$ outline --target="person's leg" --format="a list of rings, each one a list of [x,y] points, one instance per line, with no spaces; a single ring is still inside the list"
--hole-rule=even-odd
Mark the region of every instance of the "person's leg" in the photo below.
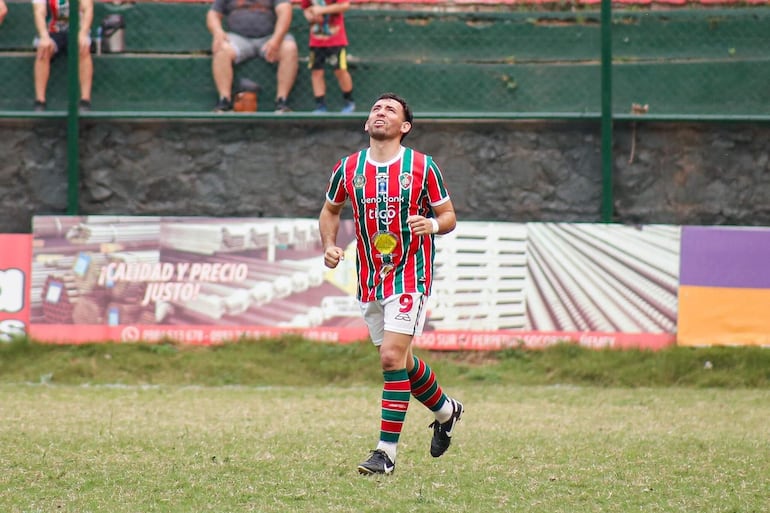
[[[278,64],[276,92],[276,100],[281,99],[287,100],[295,82],[298,70],[298,49],[294,38],[285,37],[281,44],[280,53]]]
[[[355,111],[355,103],[353,97],[353,86],[351,74],[346,69],[337,69],[335,73],[343,98],[343,106],[341,110],[342,113],[351,113]]]
[[[403,426],[409,404],[411,389],[409,378],[406,368],[406,358],[412,339],[411,335],[385,331],[383,342],[380,348],[380,361],[383,372],[384,382],[382,397],[382,414],[380,438],[378,449],[385,450],[394,462],[396,458],[396,449]]]
[[[352,92],[353,86],[352,77],[347,69],[335,69],[334,73],[341,91],[343,94]]]
[[[231,102],[232,86],[234,73],[233,68],[233,64],[236,59],[236,50],[229,41],[224,41],[218,51],[212,54],[212,74],[217,92],[219,98],[224,98]]]
[[[38,45],[36,51],[36,56],[34,64],[34,78],[35,100],[44,105],[46,101],[46,96],[47,84],[49,79],[51,62],[53,56],[55,52],[55,47]]]
[[[316,98],[325,96],[326,92],[326,86],[324,74],[324,69],[313,69],[311,72],[311,80],[313,92],[314,97]]]
[[[456,400],[445,395],[433,371],[427,363],[413,354],[410,345],[407,356],[407,371],[410,382],[411,394],[434,413],[435,419],[429,426],[433,431],[430,452],[433,457],[441,457],[450,446],[455,425],[462,417],[464,410],[463,404]],[[425,315],[424,310],[414,335],[421,335]]]
[[[381,367],[383,371],[383,386],[381,398],[381,412],[380,435],[376,449],[372,453],[369,459],[357,467],[360,474],[367,474],[390,473],[394,470],[397,453],[397,447],[407,412],[411,395],[409,378],[406,369],[406,358],[412,337],[405,334],[384,331],[383,339],[379,348]]]
[[[311,81],[315,104],[315,113],[325,113],[327,110],[325,98],[326,91],[325,74],[325,69],[313,69],[311,72]]]
[[[423,360],[413,355],[410,350],[407,368],[409,377],[412,395],[435,414],[437,420],[441,422],[445,422],[451,417],[452,411],[452,405],[443,391],[438,382],[435,374],[428,364]]]
[[[81,93],[81,99],[90,103],[93,78],[93,63],[89,47],[81,47],[79,51],[79,77]]]
[[[358,469],[361,474],[391,473],[395,466],[397,447],[411,396],[411,387],[406,367],[415,325],[419,323],[421,309],[423,304],[422,296],[405,294],[401,296],[392,296],[386,300],[361,303],[361,310],[373,343],[378,348],[383,376],[383,386],[381,398],[381,414],[380,435],[377,447],[368,460],[359,465]],[[407,304],[410,309],[406,312],[399,312],[402,304]],[[411,315],[400,315],[400,313],[410,313]],[[408,317],[411,321],[403,321]],[[401,298],[406,298],[402,303]]]
[[[352,78],[348,70],[347,61],[347,51],[345,47],[340,47],[337,52],[336,66],[333,70],[343,98],[343,106],[341,110],[342,113],[351,113],[355,111],[355,103],[353,97],[353,83]]]

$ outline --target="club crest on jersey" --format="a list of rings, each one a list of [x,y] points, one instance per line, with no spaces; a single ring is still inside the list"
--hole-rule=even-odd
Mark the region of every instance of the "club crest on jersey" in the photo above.
[[[399,179],[400,185],[402,189],[407,189],[411,186],[412,182],[412,174],[404,173],[400,174]]]
[[[377,179],[377,191],[378,195],[386,195],[388,191],[388,189],[387,176],[378,176]]]
[[[353,179],[353,186],[357,189],[361,189],[365,186],[366,180],[366,179],[364,175],[355,175]]]

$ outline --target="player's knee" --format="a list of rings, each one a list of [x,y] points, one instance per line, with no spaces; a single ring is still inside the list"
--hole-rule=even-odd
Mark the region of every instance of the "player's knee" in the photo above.
[[[398,351],[393,348],[381,348],[380,353],[380,360],[382,369],[386,371],[392,370],[396,370],[404,368],[405,360],[404,355],[402,351]]]

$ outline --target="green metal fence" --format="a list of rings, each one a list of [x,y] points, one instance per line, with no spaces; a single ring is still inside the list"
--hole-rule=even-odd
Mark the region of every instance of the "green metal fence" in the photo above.
[[[356,99],[364,105],[384,90],[395,90],[407,97],[422,118],[593,119],[602,124],[603,219],[612,220],[612,120],[643,120],[770,121],[770,7],[760,5],[725,8],[647,9],[643,7],[611,9],[610,0],[603,0],[600,8],[577,8],[569,11],[527,10],[505,6],[493,12],[456,12],[434,6],[429,10],[387,10],[356,4],[346,15],[350,61]],[[67,58],[54,61],[48,89],[48,112],[33,113],[33,23],[30,3],[9,0],[9,14],[0,29],[0,118],[45,117],[68,119],[69,212],[77,213],[79,118],[217,118],[211,110],[217,97],[211,76],[210,37],[204,22],[209,3],[142,2],[121,4],[96,3],[93,32],[107,14],[120,14],[125,20],[125,49],[119,53],[94,55],[93,111],[78,113],[77,54],[72,46]],[[312,116],[313,100],[307,63],[307,23],[297,7],[291,29],[300,47],[300,71],[290,99],[291,119]],[[271,117],[275,85],[275,68],[257,59],[236,67],[236,78],[247,77],[262,85],[259,113],[248,115]],[[329,105],[333,109],[341,101],[331,72],[327,76]]]
[[[442,114],[547,117],[555,114],[570,117],[599,116],[601,109],[601,63],[603,47],[612,46],[612,114],[630,114],[633,103],[646,108],[649,115],[750,117],[770,115],[770,6],[657,10],[638,8],[612,11],[609,38],[602,40],[601,10],[585,8],[572,11],[534,11],[458,12],[371,9],[358,3],[346,14],[351,69],[358,98],[369,99],[385,89],[400,90],[420,111]],[[125,49],[122,53],[94,55],[93,112],[211,112],[216,96],[210,69],[210,36],[204,22],[209,3],[140,2],[120,4],[96,3],[93,32],[106,14],[120,14],[125,20]],[[30,4],[11,1],[8,18],[0,30],[0,111],[31,111],[34,24]],[[291,30],[300,46],[300,72],[291,96],[292,107],[298,112],[313,110],[313,102],[307,66],[307,24],[297,6]],[[237,66],[236,75],[253,79],[262,85],[260,111],[270,112],[275,91],[275,69],[259,60]],[[66,58],[54,62],[49,88],[50,110],[66,110]],[[335,80],[330,72],[327,78],[330,102],[339,102]]]

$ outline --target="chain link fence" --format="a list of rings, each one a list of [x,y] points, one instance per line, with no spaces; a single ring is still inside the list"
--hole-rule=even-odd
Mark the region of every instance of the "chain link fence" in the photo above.
[[[508,5],[460,8],[455,4],[386,8],[381,4],[354,3],[345,16],[350,43],[348,50],[355,98],[362,107],[384,90],[394,90],[407,97],[420,113],[547,117],[557,115],[569,117],[600,116],[602,96],[601,59],[603,45],[612,45],[612,114],[645,113],[664,116],[710,116],[746,119],[770,114],[770,6],[746,5],[731,8],[695,7],[661,9],[616,5],[612,14],[611,38],[603,41],[599,6],[577,6],[564,10]],[[204,21],[210,3],[140,1],[120,4],[96,3],[92,35],[107,16],[118,14],[125,24],[121,51],[94,54],[93,112],[211,112],[217,98],[211,74],[210,37]],[[0,111],[24,114],[33,106],[34,25],[30,3],[7,0],[9,11],[0,31]],[[307,60],[308,25],[296,3],[291,30],[300,49],[299,73],[289,100],[294,112],[310,112],[314,105]],[[272,111],[275,92],[275,67],[254,59],[235,68],[236,80],[248,78],[260,84],[259,111]],[[48,87],[48,110],[67,109],[67,57],[54,60]],[[343,102],[334,76],[328,70],[326,79],[329,110],[337,110]]]

